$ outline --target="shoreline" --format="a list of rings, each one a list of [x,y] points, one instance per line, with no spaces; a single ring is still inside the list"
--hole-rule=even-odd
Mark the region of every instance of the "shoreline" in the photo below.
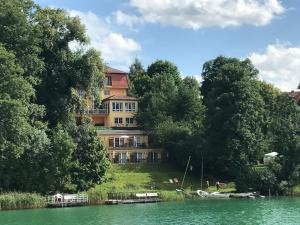
[[[32,204],[28,203],[28,201],[25,205],[24,201],[19,201],[14,203],[10,205],[6,204],[3,208],[3,200],[2,202],[0,201],[0,213],[1,211],[22,210],[35,209],[48,208],[46,201],[40,201],[45,198],[41,195],[36,193],[29,194],[31,193],[10,193],[6,194],[2,194],[0,196],[0,200],[4,197],[3,196],[5,195],[10,198],[13,196],[18,196],[16,195],[25,196],[23,195],[38,197],[39,201],[37,202],[32,202]],[[196,196],[190,197],[188,198],[181,194],[179,194],[174,191],[175,192],[170,195],[163,195],[162,192],[159,192],[161,197],[161,201],[160,201],[156,203],[171,202],[180,202],[190,200],[211,200],[213,199],[204,198],[200,198]],[[103,200],[95,202],[92,201],[80,206],[75,206],[77,207],[98,206],[103,205],[107,205],[106,202],[107,199],[103,199]],[[296,198],[300,198],[300,193],[297,193],[292,196],[270,196],[271,199],[272,198],[279,198],[283,197]],[[269,197],[266,197],[266,199],[269,198]],[[61,207],[56,207],[59,208],[63,208]],[[139,204],[141,203],[137,203],[135,204]],[[169,192],[171,191],[166,191]],[[231,200],[233,199],[232,197]],[[123,204],[118,204],[121,205]],[[70,208],[72,207],[67,207]]]

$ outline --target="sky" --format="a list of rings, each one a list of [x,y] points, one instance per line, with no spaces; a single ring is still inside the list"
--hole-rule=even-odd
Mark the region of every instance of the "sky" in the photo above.
[[[87,34],[90,38],[90,46],[100,51],[105,63],[115,68],[127,71],[134,58],[141,60],[145,68],[157,59],[168,60],[177,65],[182,76],[194,76],[201,81],[202,64],[221,55],[243,59],[249,58],[260,72],[259,77],[285,91],[296,89],[300,81],[300,0],[294,0],[164,0],[35,0],[43,7],[63,8],[72,16],[78,16],[86,27]]]

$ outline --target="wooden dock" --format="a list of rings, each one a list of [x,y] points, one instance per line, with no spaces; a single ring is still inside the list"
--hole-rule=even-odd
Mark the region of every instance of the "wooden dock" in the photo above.
[[[82,206],[87,204],[88,202],[88,196],[84,194],[55,194],[57,195],[47,196],[46,197],[47,206],[52,208],[55,207],[69,207]]]
[[[127,193],[121,192],[123,193],[108,193],[108,199],[105,203],[109,205],[120,204],[126,204],[145,203],[152,203],[161,202],[161,200],[158,195],[158,193]]]

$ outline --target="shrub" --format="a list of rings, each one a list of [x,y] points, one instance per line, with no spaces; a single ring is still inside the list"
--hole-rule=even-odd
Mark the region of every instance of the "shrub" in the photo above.
[[[38,194],[34,193],[16,193],[14,192],[10,193],[0,194],[0,209],[4,210],[15,209],[21,209],[38,208],[42,208],[46,206],[46,202],[44,197]]]
[[[276,177],[272,171],[266,167],[254,167],[249,169],[249,170],[239,174],[235,182],[236,183],[236,187],[238,192],[257,191],[263,194],[268,194],[270,189],[271,193],[273,193],[278,192],[279,188],[278,187],[278,182]]]

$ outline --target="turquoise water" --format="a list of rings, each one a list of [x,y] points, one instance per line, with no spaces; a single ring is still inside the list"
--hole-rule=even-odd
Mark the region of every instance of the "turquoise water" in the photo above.
[[[207,200],[161,203],[126,205],[81,207],[73,208],[47,209],[24,210],[10,211],[0,211],[0,225],[96,225],[108,225],[113,224],[118,225],[157,224],[178,224],[182,225],[193,224],[228,224],[232,225],[236,224],[240,225],[245,224],[253,225],[258,224],[300,224],[300,198],[279,198],[277,199],[243,200]]]

